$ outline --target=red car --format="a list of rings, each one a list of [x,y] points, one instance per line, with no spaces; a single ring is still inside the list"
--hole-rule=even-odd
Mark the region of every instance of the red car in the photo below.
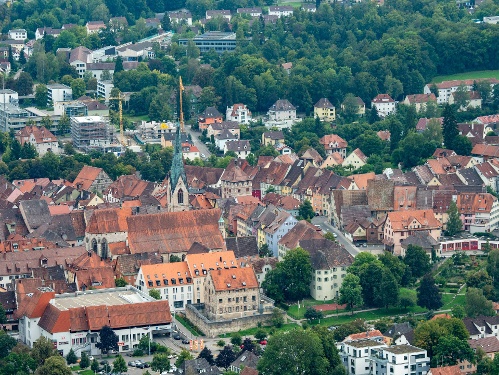
[[[265,340],[263,340],[259,342],[261,343],[259,344],[263,345],[267,345],[267,341]]]

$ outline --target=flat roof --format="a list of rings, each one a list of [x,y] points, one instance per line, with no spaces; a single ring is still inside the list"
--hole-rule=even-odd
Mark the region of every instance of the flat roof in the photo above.
[[[80,123],[91,122],[105,122],[105,121],[104,117],[100,116],[77,116],[75,117],[71,117],[72,120]]]
[[[395,354],[405,354],[424,351],[424,349],[423,349],[409,345],[398,345],[390,347],[384,348],[384,352],[385,351]]]
[[[63,84],[56,83],[54,84],[50,84],[46,85],[47,88],[54,89],[70,89],[72,88]]]
[[[371,347],[387,345],[385,343],[372,340],[357,340],[355,341],[345,342],[344,344],[352,346],[356,348],[360,348]]]
[[[217,39],[224,39],[235,40],[236,38],[236,33],[228,32],[221,32],[214,31],[210,32],[207,32],[201,35],[195,37],[194,40]]]
[[[67,310],[71,308],[94,306],[104,306],[125,305],[133,303],[140,303],[154,301],[156,301],[150,297],[146,296],[133,289],[118,288],[114,289],[89,290],[85,292],[70,293],[58,295],[50,302],[60,310]]]
[[[25,109],[33,114],[37,116],[42,117],[48,116],[48,114],[46,111],[38,109],[39,108],[33,107],[26,107]]]
[[[0,89],[0,94],[17,94],[17,92],[13,90],[9,89]]]

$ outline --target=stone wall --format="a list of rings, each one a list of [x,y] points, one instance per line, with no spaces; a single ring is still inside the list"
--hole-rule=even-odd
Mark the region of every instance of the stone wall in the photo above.
[[[201,330],[208,338],[214,338],[224,333],[237,332],[237,331],[257,327],[259,322],[263,325],[268,325],[272,315],[272,311],[265,310],[263,314],[257,312],[253,315],[232,319],[213,321],[204,316],[202,309],[198,310],[195,305],[187,305],[185,311],[187,319]]]

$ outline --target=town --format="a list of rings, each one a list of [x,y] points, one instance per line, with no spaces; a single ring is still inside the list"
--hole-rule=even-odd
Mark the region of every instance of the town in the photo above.
[[[11,0],[0,1],[2,29],[0,40],[0,314],[0,375],[90,374],[359,375],[494,375],[498,373],[499,271],[499,70],[497,55],[499,5],[494,0],[402,1],[394,0],[279,2],[254,0],[82,1],[40,3]]]

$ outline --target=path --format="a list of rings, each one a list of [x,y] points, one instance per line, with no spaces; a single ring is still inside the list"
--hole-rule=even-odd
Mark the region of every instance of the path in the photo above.
[[[336,234],[336,238],[339,243],[344,246],[351,255],[355,257],[360,251],[356,246],[352,244],[352,242],[345,237],[341,231],[331,225],[327,222],[327,218],[323,216],[317,216],[311,219],[313,225],[319,225],[322,231]]]
[[[193,131],[190,126],[186,125],[185,128],[184,128],[187,134],[190,134],[192,140],[195,146],[199,149],[200,153],[205,155],[205,158],[209,158],[211,154],[206,145],[202,142],[201,142],[199,138],[200,134],[201,133]]]

